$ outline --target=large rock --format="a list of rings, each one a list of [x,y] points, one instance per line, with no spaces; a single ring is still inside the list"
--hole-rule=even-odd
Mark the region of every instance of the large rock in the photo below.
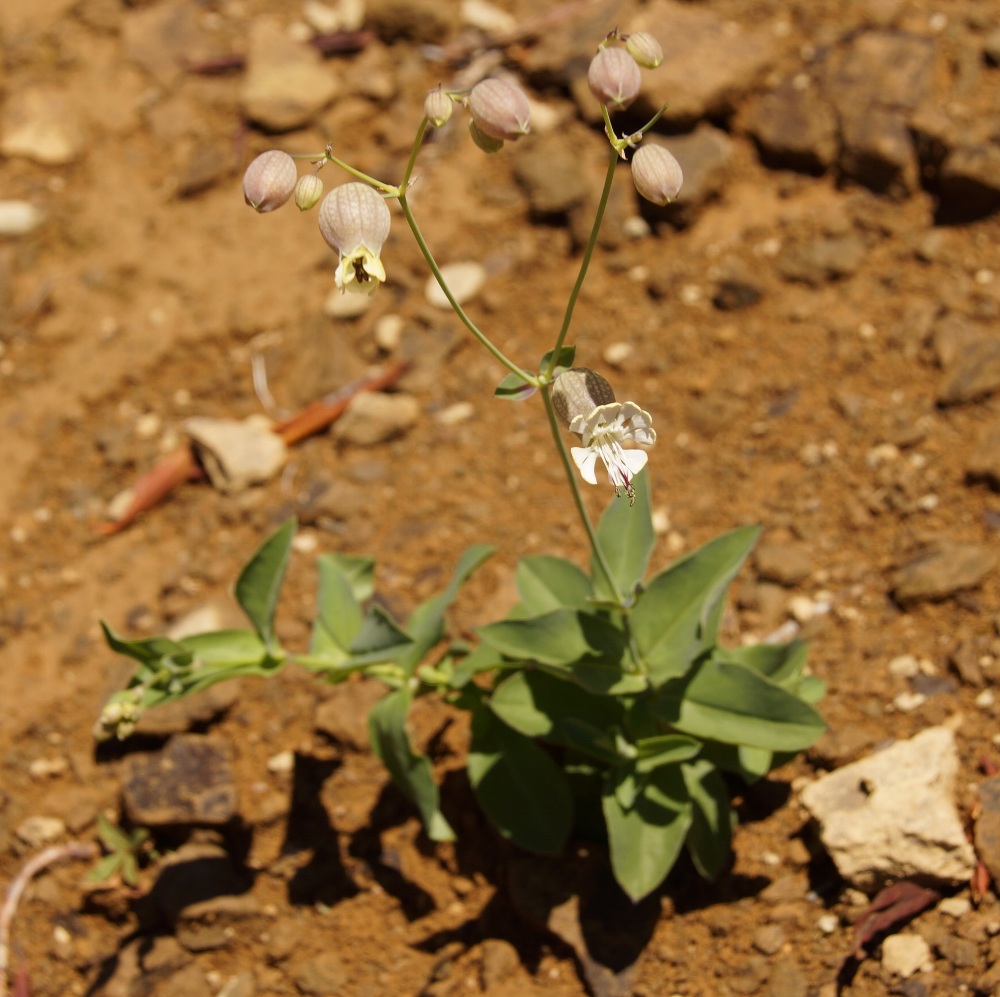
[[[901,603],[945,599],[956,592],[976,586],[997,566],[997,555],[991,548],[980,544],[945,540],[940,540],[922,547],[912,559],[895,571],[892,580],[892,592],[895,599]]]
[[[728,21],[701,6],[666,0],[653,0],[623,27],[631,32],[648,31],[656,37],[665,52],[662,66],[644,76],[641,99],[658,109],[661,105],[668,105],[663,117],[668,121],[692,122],[731,108],[760,74],[766,70],[777,56],[778,49],[775,34],[763,28],[751,28]]]
[[[936,726],[816,780],[802,792],[801,801],[820,826],[820,838],[844,878],[861,889],[872,890],[891,880],[913,879],[933,884],[955,884],[967,881],[975,868],[975,856],[954,803],[953,789],[959,761],[952,731]]]

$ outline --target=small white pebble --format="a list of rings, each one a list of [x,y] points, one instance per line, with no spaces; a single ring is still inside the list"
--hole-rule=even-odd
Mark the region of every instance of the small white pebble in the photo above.
[[[292,547],[296,552],[307,554],[314,552],[319,544],[315,533],[301,532],[296,534],[292,542]]]
[[[928,18],[928,26],[930,30],[936,33],[940,33],[947,27],[948,21],[948,15],[942,12],[935,12]]]
[[[685,548],[686,542],[682,534],[675,530],[671,530],[666,536],[665,541],[668,554],[677,555],[681,553]]]
[[[788,609],[793,618],[801,624],[803,624],[811,620],[819,614],[819,604],[807,596],[801,595],[797,595],[790,599],[788,605]]]
[[[858,328],[858,334],[861,339],[868,341],[874,339],[877,333],[876,327],[871,322],[862,322]]]
[[[991,689],[986,689],[979,693],[975,700],[975,704],[981,708],[988,708],[993,706],[996,700],[995,692]]]
[[[473,299],[483,287],[486,279],[486,271],[482,265],[473,261],[464,261],[443,265],[440,270],[451,292],[460,305]],[[431,275],[425,286],[425,297],[431,305],[444,309],[451,309],[450,305],[435,277]]]
[[[158,434],[162,426],[162,419],[155,413],[150,412],[142,415],[136,420],[135,427],[135,434],[140,439],[149,439]]]
[[[644,283],[649,279],[650,273],[649,267],[643,264],[638,264],[629,268],[626,274],[627,279],[633,283],[640,284]]]
[[[0,200],[0,236],[19,236],[29,234],[43,222],[44,214],[42,210],[28,201],[16,200]]]
[[[927,512],[932,511],[937,508],[940,502],[940,498],[936,494],[930,493],[920,497],[916,504],[919,510]]]
[[[399,347],[405,323],[403,317],[397,314],[388,314],[383,316],[375,323],[373,334],[377,347],[387,353],[392,353]]]
[[[753,251],[757,255],[767,258],[774,258],[779,254],[782,248],[782,242],[780,238],[776,237],[772,237],[764,240],[755,246]]]
[[[839,919],[837,915],[832,913],[827,913],[822,915],[818,918],[816,923],[819,931],[825,935],[830,935],[837,931],[839,927]]]
[[[766,851],[761,855],[761,859],[764,865],[772,867],[780,866],[781,862],[781,857],[776,853],[772,851]]]
[[[115,521],[120,519],[124,516],[132,501],[134,493],[132,489],[124,489],[115,495],[108,504],[105,515],[108,520]]]
[[[942,913],[955,918],[959,918],[969,913],[972,909],[971,901],[965,897],[956,896],[943,899],[936,908]]]
[[[895,657],[888,662],[888,669],[891,674],[906,678],[914,678],[920,671],[918,659],[913,654],[904,654]]]
[[[976,271],[974,275],[974,281],[979,285],[983,286],[991,284],[995,278],[995,275],[993,271],[987,268],[983,268]]]
[[[906,691],[899,694],[893,699],[892,704],[898,711],[904,713],[911,712],[924,704],[928,698],[923,693]]]
[[[20,840],[33,848],[39,848],[45,845],[54,843],[66,833],[65,823],[60,818],[38,815],[27,818],[18,825],[15,833]]]
[[[29,765],[28,770],[31,777],[35,779],[43,779],[63,774],[69,769],[69,762],[64,756],[52,758],[42,758],[34,759]]]
[[[702,288],[697,285],[691,284],[687,284],[682,287],[680,291],[680,298],[683,303],[688,304],[695,304],[699,302],[703,299],[704,295]]]
[[[622,227],[623,233],[627,238],[638,240],[649,236],[652,230],[648,223],[640,216],[633,216],[626,219],[623,223]]]
[[[274,774],[286,774],[293,771],[295,763],[295,756],[293,750],[286,750],[275,755],[268,759],[267,764],[267,770]]]
[[[14,543],[19,544],[25,543],[28,539],[28,534],[25,528],[20,526],[13,526],[9,533],[10,540]]]
[[[33,518],[39,523],[47,523],[51,522],[53,518],[52,510],[44,506],[42,506],[33,510]]]
[[[435,417],[437,422],[442,425],[451,426],[457,425],[468,420],[474,416],[475,412],[474,406],[469,402],[458,402],[447,407],[438,412]]]
[[[615,368],[619,368],[634,354],[634,348],[632,344],[625,342],[616,342],[611,344],[603,351],[602,356],[606,363]]]
[[[867,453],[865,458],[865,462],[868,467],[872,469],[878,468],[884,464],[898,460],[900,456],[899,448],[895,444],[887,443],[881,443],[870,449]]]
[[[173,401],[175,405],[182,408],[190,405],[192,398],[191,392],[188,389],[182,388],[175,391],[173,397]]]
[[[667,533],[671,527],[671,520],[669,510],[663,506],[655,508],[652,512],[652,522],[654,533],[661,536]]]
[[[374,299],[366,294],[347,293],[335,287],[327,295],[322,307],[324,315],[332,319],[349,319],[356,318],[365,313],[371,305]]]

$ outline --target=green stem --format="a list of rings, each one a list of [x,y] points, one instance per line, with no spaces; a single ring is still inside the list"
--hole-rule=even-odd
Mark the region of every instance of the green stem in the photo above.
[[[417,157],[429,124],[429,120],[426,115],[422,119],[416,135],[415,139],[404,173],[403,178],[398,188],[400,191],[405,193],[409,185],[410,178],[415,167]]]
[[[563,465],[577,511],[588,537],[593,555],[604,576],[610,591],[614,594],[615,601],[624,606],[624,599],[619,590],[611,568],[601,546],[595,530],[585,507],[577,478],[577,474],[561,435],[561,429],[551,399],[551,390],[549,384],[541,386],[541,393],[552,435]]]
[[[424,238],[408,203],[405,192],[401,190],[397,197],[404,215],[424,258],[448,301],[458,317],[475,338],[502,364],[513,373],[521,377],[529,384],[537,385],[537,378],[520,367],[512,361],[473,323],[452,293]]]
[[[567,304],[562,324],[547,369],[542,373],[547,380],[551,378],[557,364],[559,355],[566,338],[578,298],[591,261],[609,198],[618,156],[617,151],[612,149],[602,193],[588,242],[583,255],[578,275]]]
[[[334,155],[328,150],[325,154],[325,158],[331,163],[339,167],[356,178],[380,190],[385,194],[391,196],[397,196],[398,192],[397,188],[362,172],[356,169]]]

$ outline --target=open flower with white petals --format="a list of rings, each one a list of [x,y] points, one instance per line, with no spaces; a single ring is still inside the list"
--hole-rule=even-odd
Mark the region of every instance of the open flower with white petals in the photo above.
[[[371,295],[387,277],[379,254],[390,229],[390,212],[382,196],[366,183],[352,182],[337,186],[324,198],[320,206],[318,221],[321,233],[331,247],[339,252],[339,263],[336,275],[336,286],[342,290]]]
[[[644,450],[625,450],[622,445],[626,440],[648,445],[655,443],[657,433],[651,428],[651,416],[632,401],[621,403],[616,402],[597,407],[586,416],[576,416],[570,423],[570,430],[580,435],[584,446],[571,448],[571,455],[586,482],[597,484],[596,467],[599,457],[607,470],[609,482],[614,485],[617,494],[624,490],[630,499],[630,503],[634,503],[635,495],[632,479],[646,464],[648,456]]]
[[[648,445],[655,443],[657,433],[652,429],[650,415],[633,402],[617,403],[611,385],[600,375],[587,368],[570,368],[559,374],[553,382],[551,397],[556,414],[568,429],[581,437],[583,447],[571,447],[571,454],[584,479],[591,484],[597,484],[596,470],[598,458],[602,461],[618,495],[623,489],[633,503],[636,495],[631,479],[647,464],[647,454],[641,450],[626,450],[622,445],[627,441]]]

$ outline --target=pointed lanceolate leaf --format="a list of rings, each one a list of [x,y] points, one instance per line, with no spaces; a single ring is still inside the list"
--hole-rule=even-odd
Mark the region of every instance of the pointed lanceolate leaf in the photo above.
[[[438,788],[434,780],[432,766],[427,757],[414,751],[405,727],[407,715],[413,695],[407,686],[388,693],[369,711],[368,724],[373,749],[386,767],[396,785],[417,807],[420,812],[426,833],[434,841],[454,841],[454,833],[440,809]]]
[[[407,674],[411,674],[429,650],[444,637],[444,614],[457,595],[459,588],[476,569],[493,554],[494,548],[487,545],[474,545],[463,551],[448,586],[444,592],[427,600],[416,608],[407,622],[405,629],[413,642],[411,648],[397,659],[397,663]]]
[[[236,582],[235,597],[259,635],[270,650],[276,650],[273,627],[273,621],[284,576],[290,556],[296,527],[295,519],[290,519],[265,541],[244,568]]]
[[[596,650],[588,641],[583,625],[583,614],[571,609],[558,609],[546,614],[528,619],[500,621],[478,628],[479,635],[484,642],[507,656],[515,659],[557,665],[570,663]]]
[[[646,590],[642,592],[630,617],[632,632],[654,684],[683,676],[699,653],[715,642],[718,620],[726,590],[747,557],[759,533],[758,527],[737,529],[716,538],[675,563],[651,580]]]
[[[344,658],[361,627],[363,616],[361,603],[372,596],[373,590],[374,561],[367,558],[354,558],[341,555],[328,554],[318,557],[319,583],[317,601],[317,615],[314,624],[310,652],[313,656],[324,656],[338,661]]]
[[[552,374],[553,379],[564,371],[572,367],[575,359],[575,346],[571,345],[565,345],[560,348]],[[554,350],[549,350],[544,354],[539,364],[539,370],[543,372],[547,371],[553,356]]]
[[[574,807],[569,785],[562,771],[549,755],[532,740],[509,727],[484,706],[480,705],[473,709],[472,738],[467,764],[469,777],[481,807],[503,836],[525,849],[540,854],[556,854],[562,849],[572,827]]]
[[[562,558],[544,555],[521,558],[516,569],[516,584],[524,606],[529,611],[526,615],[537,616],[561,608],[583,609],[592,593],[590,580],[578,566]]]
[[[634,476],[635,505],[616,497],[602,516],[597,531],[598,540],[608,562],[618,590],[629,602],[636,586],[643,579],[655,541],[651,515],[651,503],[647,471],[644,469]],[[603,571],[596,558],[591,558],[591,567],[595,596],[600,601],[616,601],[616,593],[609,588]]]
[[[117,653],[131,658],[147,666],[160,666],[161,662],[168,660],[182,666],[190,663],[193,659],[193,653],[182,644],[167,637],[158,636],[136,640],[128,640],[117,635],[103,619],[100,624],[109,647]]]
[[[700,874],[707,879],[714,879],[724,868],[731,852],[731,838],[736,822],[735,814],[730,803],[728,787],[719,772],[711,762],[701,759],[682,766],[684,781],[693,803],[692,814],[692,825],[687,837],[688,850]]]
[[[494,391],[494,396],[501,400],[520,401],[525,400],[537,391],[537,387],[527,382],[524,378],[517,374],[511,373],[501,380]]]
[[[673,681],[662,687],[650,707],[659,718],[681,732],[705,739],[775,751],[799,751],[812,745],[825,729],[825,722],[813,707],[756,671],[741,664],[721,662],[709,658],[702,661],[693,676],[687,681]]]

